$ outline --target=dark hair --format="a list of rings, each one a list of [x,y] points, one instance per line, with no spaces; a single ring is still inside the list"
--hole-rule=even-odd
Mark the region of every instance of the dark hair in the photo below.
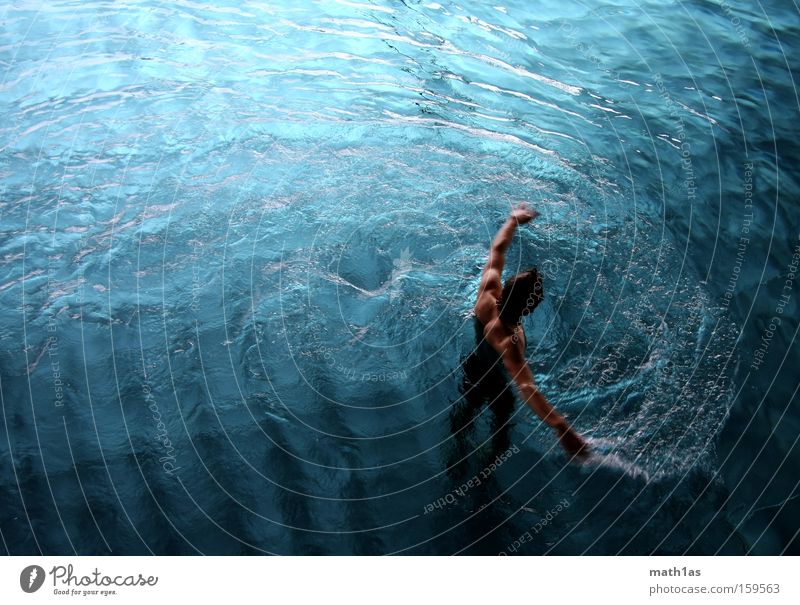
[[[519,323],[524,315],[534,310],[544,299],[542,278],[535,267],[526,271],[519,273],[506,281],[500,297],[497,302],[500,318],[505,323],[511,325]]]

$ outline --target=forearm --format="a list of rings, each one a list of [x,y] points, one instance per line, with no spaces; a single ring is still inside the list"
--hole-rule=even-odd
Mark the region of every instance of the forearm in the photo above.
[[[538,390],[532,380],[519,380],[518,385],[524,401],[546,424],[555,430],[561,445],[570,456],[576,456],[580,458],[586,458],[590,452],[586,440],[573,429],[564,417],[555,410]]]
[[[537,414],[539,418],[549,426],[556,429],[564,429],[567,425],[565,418],[557,412],[535,385],[530,384],[526,384],[519,387],[521,397],[526,404]]]
[[[496,235],[492,245],[493,249],[498,251],[504,254],[510,246],[513,240],[513,236],[517,225],[517,221],[510,217],[505,222]]]

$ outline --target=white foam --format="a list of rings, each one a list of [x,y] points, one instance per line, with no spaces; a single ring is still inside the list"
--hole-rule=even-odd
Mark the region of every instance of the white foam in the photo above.
[[[590,467],[593,466],[602,467],[616,471],[620,471],[624,474],[636,479],[640,479],[646,482],[650,481],[650,474],[645,470],[633,462],[626,460],[613,450],[620,445],[606,439],[587,438],[591,452],[589,457],[581,462],[582,466]]]

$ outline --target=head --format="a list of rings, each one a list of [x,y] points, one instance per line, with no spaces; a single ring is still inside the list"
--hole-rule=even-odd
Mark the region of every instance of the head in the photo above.
[[[503,288],[501,296],[497,301],[500,317],[503,323],[510,325],[518,324],[524,316],[533,311],[544,298],[542,279],[536,267],[522,272],[507,280]]]

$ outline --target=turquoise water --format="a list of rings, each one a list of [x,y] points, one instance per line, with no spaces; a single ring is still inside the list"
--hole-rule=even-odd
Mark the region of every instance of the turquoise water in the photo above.
[[[0,395],[0,536],[10,554],[385,554],[759,554],[798,553],[798,262],[798,65],[800,18],[791,3],[732,1],[577,3],[357,1],[291,3],[16,2],[0,8]],[[596,455],[587,465],[568,464],[550,433],[518,402],[501,451],[485,407],[468,431],[452,431],[450,418],[463,402],[464,361],[475,345],[470,315],[488,246],[512,204],[525,199],[542,217],[520,230],[508,256],[507,273],[537,264],[545,277],[546,300],[526,321],[529,362],[544,393],[591,442]]]

